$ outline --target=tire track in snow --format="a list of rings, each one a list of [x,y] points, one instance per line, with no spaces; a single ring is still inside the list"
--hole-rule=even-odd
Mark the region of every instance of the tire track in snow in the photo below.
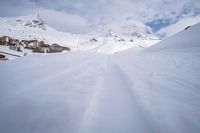
[[[113,62],[108,57],[102,65],[101,63],[98,69],[97,68],[98,73],[95,77],[97,82],[95,83],[97,87],[92,96],[89,103],[82,120],[81,125],[79,132],[84,133],[88,133],[92,132],[99,133],[103,133],[101,132],[108,133],[112,132],[119,133],[124,132],[129,133],[136,132],[140,133],[141,132],[145,133],[146,132],[150,133],[151,132],[155,132],[151,124],[146,113],[142,107],[137,101],[137,98],[133,91],[133,87],[132,82],[119,66]]]
[[[120,78],[123,82],[125,87],[121,88],[122,89],[127,93],[127,96],[129,96],[131,101],[132,101],[133,108],[131,109],[135,110],[132,112],[136,117],[138,121],[134,124],[136,128],[131,132],[146,133],[153,133],[157,132],[157,127],[153,126],[154,124],[154,122],[149,113],[145,108],[145,107],[142,102],[140,102],[141,97],[140,96],[137,91],[138,88],[135,88],[134,83],[134,81],[129,76],[117,63],[113,63],[113,67],[111,68],[115,68],[116,74],[117,72]]]
[[[104,81],[103,77],[106,70],[106,63],[108,62],[104,61],[107,59],[103,58],[105,59],[102,59],[98,62],[102,62],[96,65],[98,66],[92,68],[96,68],[96,70],[94,70],[98,73],[96,73],[94,78],[96,78],[95,83],[94,83],[96,87],[89,100],[89,102],[86,108],[86,111],[85,111],[80,124],[80,128],[78,132],[81,133],[88,133],[92,132],[91,129],[91,127],[93,127],[98,115],[97,113],[98,105],[100,102],[101,98],[100,98],[104,88],[106,88],[102,86],[105,84],[101,81]]]

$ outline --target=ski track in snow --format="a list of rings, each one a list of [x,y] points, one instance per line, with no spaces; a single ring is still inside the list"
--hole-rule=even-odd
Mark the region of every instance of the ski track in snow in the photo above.
[[[137,99],[135,99],[134,92],[132,92],[132,82],[122,70],[116,64],[107,62],[113,62],[108,57],[98,68],[97,81],[97,88],[94,93],[91,97],[86,111],[83,118],[81,127],[79,132],[85,133],[92,132],[100,133],[103,132],[116,132],[114,133],[121,132],[153,132],[153,128],[151,126],[151,122],[145,117],[145,113],[141,106],[137,103]],[[147,129],[141,127],[141,126],[149,127]],[[102,75],[108,75],[105,77]],[[110,123],[109,125],[106,123]]]

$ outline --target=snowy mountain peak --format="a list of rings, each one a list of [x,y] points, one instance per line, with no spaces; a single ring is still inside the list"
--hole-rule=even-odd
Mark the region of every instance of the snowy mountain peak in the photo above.
[[[96,30],[90,33],[90,35],[96,35],[104,37],[114,37],[125,38],[140,39],[153,39],[151,40],[160,39],[154,34],[153,33],[150,28],[141,22],[133,19],[129,17],[130,18],[122,19],[113,19],[108,21],[104,21]]]
[[[34,29],[45,30],[47,29],[47,25],[46,24],[42,19],[39,14],[35,14],[35,15],[22,16],[9,18],[0,18],[0,23],[2,28],[3,26],[3,29],[9,29],[9,31],[11,31],[15,29],[16,30],[22,30],[26,29],[29,30]]]
[[[22,16],[16,17],[4,18],[0,18],[0,36],[4,36],[4,35],[21,40],[30,40],[35,39],[44,41],[44,42],[49,44],[56,43],[63,45],[66,44],[66,36],[68,36],[68,34],[67,33],[63,33],[56,30],[47,25],[47,23],[43,20],[39,14],[35,14],[33,15]]]
[[[18,23],[24,26],[32,28],[39,28],[43,30],[46,30],[46,24],[40,16],[39,14],[34,14],[36,15],[32,15],[20,17],[16,17],[16,23]]]

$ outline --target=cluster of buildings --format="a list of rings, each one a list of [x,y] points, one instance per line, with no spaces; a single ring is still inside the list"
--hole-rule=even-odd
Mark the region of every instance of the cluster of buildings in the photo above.
[[[11,50],[15,50],[19,52],[22,52],[23,49],[28,49],[34,51],[32,52],[41,53],[50,53],[63,52],[64,50],[69,51],[70,51],[70,48],[61,46],[60,45],[55,43],[51,45],[47,44],[46,45],[44,41],[32,40],[21,40],[21,41],[17,39],[12,38],[8,36],[2,36],[4,37],[0,37],[0,45],[9,46],[9,47]]]

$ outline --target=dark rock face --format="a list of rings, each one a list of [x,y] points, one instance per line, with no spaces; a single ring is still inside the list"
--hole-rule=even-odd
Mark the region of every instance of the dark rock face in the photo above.
[[[51,45],[49,49],[50,50],[46,52],[52,53],[63,52],[64,50],[69,51],[71,50],[67,47],[59,46],[61,45],[55,43]]]
[[[1,54],[0,55],[0,59],[4,59],[6,56]]]
[[[0,60],[8,60],[8,58],[6,58],[6,56],[2,54],[0,54]]]
[[[184,29],[185,30],[186,30],[190,28],[192,26],[189,26]]]
[[[33,28],[31,27],[37,28],[35,27],[42,29],[42,30],[46,30],[46,28],[45,23],[39,15],[39,13],[34,20],[30,21],[29,21],[24,25],[28,27],[29,27]],[[20,22],[19,20],[18,22]]]
[[[63,47],[64,50],[68,51],[72,50],[71,49],[67,47]]]
[[[94,38],[92,38],[91,37],[90,42],[97,42],[98,40]]]

